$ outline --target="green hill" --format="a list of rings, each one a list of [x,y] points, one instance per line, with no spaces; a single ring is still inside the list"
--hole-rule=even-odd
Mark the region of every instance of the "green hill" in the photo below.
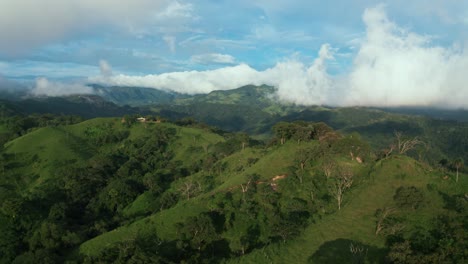
[[[93,263],[163,263],[203,262],[218,263],[335,263],[339,262],[372,263],[407,261],[422,263],[440,261],[461,263],[468,258],[466,250],[466,230],[468,178],[457,159],[434,168],[423,159],[417,160],[403,152],[401,146],[383,156],[356,133],[342,134],[323,123],[308,122],[278,123],[273,127],[274,135],[268,143],[259,142],[242,133],[228,133],[187,119],[179,125],[158,121],[136,122],[132,116],[121,118],[98,118],[71,125],[52,126],[35,129],[5,144],[1,157],[0,204],[0,263],[18,263],[39,262],[62,263],[66,261]],[[352,129],[380,124],[389,117],[381,118],[381,113],[358,109],[360,118],[338,110],[316,109],[334,115],[335,122],[346,122]],[[392,134],[387,126],[359,131],[369,137],[381,133]],[[408,121],[406,116],[392,117],[395,123]],[[418,126],[424,125],[424,119],[415,119],[412,124]],[[428,130],[413,130],[415,136]],[[453,133],[458,129],[440,126]],[[370,119],[361,116],[369,113],[374,116]]]

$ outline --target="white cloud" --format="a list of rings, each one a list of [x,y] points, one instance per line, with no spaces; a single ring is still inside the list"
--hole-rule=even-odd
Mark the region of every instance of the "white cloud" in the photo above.
[[[246,65],[242,64],[237,66],[229,67],[208,71],[192,71],[165,73],[157,75],[134,76],[122,75],[115,75],[108,79],[104,79],[100,77],[92,78],[88,81],[93,82],[102,83],[111,85],[144,87],[155,88],[189,94],[208,93],[215,90],[227,90],[236,88],[247,84],[251,81],[258,79],[258,72]],[[229,82],[225,80],[230,80]]]
[[[78,94],[89,94],[93,93],[92,88],[84,85],[85,84],[73,83],[66,83],[51,81],[45,78],[37,78],[35,86],[31,92],[32,94],[37,95],[56,96],[60,96]]]
[[[447,48],[431,45],[431,37],[418,35],[404,30],[389,20],[382,6],[365,10],[363,17],[367,29],[366,36],[357,53],[352,70],[348,78],[347,87],[344,87],[348,95],[339,103],[353,105],[397,106],[406,105],[435,105],[443,107],[468,107],[468,90],[465,84],[468,82],[468,75],[461,73],[468,68],[468,55],[464,49]]]
[[[100,60],[99,62],[100,72],[102,76],[107,77],[111,76],[112,74],[112,68],[110,64],[105,60]]]
[[[277,96],[281,101],[304,105],[321,104],[327,104],[334,89],[332,80],[327,73],[326,62],[333,59],[332,51],[328,44],[323,44],[320,50],[318,58],[316,58],[312,65],[308,67],[297,61],[290,61],[279,63],[273,68],[267,70],[261,73],[263,81],[263,83],[277,87]]]
[[[116,75],[109,78],[96,77],[89,80],[91,82],[103,83],[108,85],[129,86],[133,86],[155,88],[189,94],[208,93],[215,90],[227,90],[250,84],[260,85],[265,84],[272,85],[278,88],[277,94],[279,99],[282,101],[300,104],[321,104],[327,102],[327,95],[328,91],[332,91],[332,84],[326,72],[326,60],[333,59],[329,45],[323,45],[319,53],[319,56],[309,68],[302,63],[292,60],[279,63],[274,67],[263,71],[258,71],[245,64],[208,71],[194,71],[166,73],[158,75],[135,76],[121,75]]]
[[[61,0],[43,0],[39,1],[29,0],[0,0],[0,39],[0,51],[6,55],[16,54],[27,52],[36,47],[69,37],[73,34],[78,34],[90,31],[107,26],[125,28],[131,28],[146,21],[151,14],[160,9],[167,0],[125,0],[121,1],[107,0],[69,0],[65,1]]]
[[[188,3],[181,3],[178,1],[172,1],[161,11],[155,14],[155,16],[154,16],[156,20],[161,22],[165,22],[169,20],[177,19],[178,20],[182,18],[188,19],[192,19],[196,17],[193,14],[194,9],[192,4]]]
[[[269,69],[258,71],[245,64],[208,71],[173,72],[158,75],[136,76],[120,75],[104,80],[100,77],[89,79],[93,82],[101,82],[113,85],[151,87],[190,94],[199,93],[207,93],[211,91],[232,89],[249,84],[267,84],[277,87],[277,97],[281,101],[307,105],[320,104],[343,106],[355,105],[372,106],[435,106],[447,108],[468,107],[468,73],[468,58],[467,47],[443,47],[432,43],[431,37],[415,34],[398,26],[387,17],[383,5],[364,10],[363,19],[366,26],[366,34],[362,39],[353,41],[357,51],[349,73],[333,77],[328,74],[327,65],[334,60],[334,51],[328,44],[322,45],[317,57],[310,66],[294,59],[281,62]]]
[[[194,63],[201,64],[232,64],[236,63],[236,59],[232,56],[227,54],[211,53],[207,53],[209,54],[202,54],[191,56],[190,61]]]

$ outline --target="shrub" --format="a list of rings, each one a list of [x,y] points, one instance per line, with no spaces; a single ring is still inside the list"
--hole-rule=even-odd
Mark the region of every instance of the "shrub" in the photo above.
[[[412,209],[416,209],[420,206],[424,199],[424,194],[419,188],[412,186],[408,187],[400,187],[397,189],[393,198],[396,204],[399,208]]]

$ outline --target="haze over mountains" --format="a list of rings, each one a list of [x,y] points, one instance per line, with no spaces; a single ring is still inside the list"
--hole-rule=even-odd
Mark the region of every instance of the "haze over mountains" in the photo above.
[[[66,75],[60,78],[54,77],[52,71],[49,77],[44,71],[31,83],[25,85],[32,89],[32,94],[54,96],[94,93],[87,85],[94,84],[108,86],[153,88],[183,94],[205,94],[217,90],[229,90],[248,85],[269,85],[276,88],[275,95],[280,102],[304,105],[355,106],[398,107],[434,107],[444,109],[467,108],[468,90],[465,85],[468,81],[465,71],[468,67],[468,55],[465,42],[461,39],[455,39],[448,43],[442,43],[434,36],[414,31],[410,26],[397,24],[388,13],[387,7],[382,4],[366,8],[361,12],[364,31],[360,36],[350,40],[345,49],[324,40],[316,50],[308,48],[307,55],[297,54],[277,60],[273,65],[260,69],[226,54],[212,54],[205,59],[220,62],[217,66],[206,69],[190,69],[167,71],[156,74],[132,74],[112,69],[112,63],[104,58],[99,60],[99,74],[86,71],[86,75],[66,80]],[[2,77],[0,83],[7,87],[24,86]],[[4,64],[3,69],[12,76],[13,64]],[[192,61],[203,65],[202,55],[194,55]],[[174,39],[168,35],[166,40]],[[188,8],[187,13],[194,11]],[[21,79],[21,74],[15,77]]]

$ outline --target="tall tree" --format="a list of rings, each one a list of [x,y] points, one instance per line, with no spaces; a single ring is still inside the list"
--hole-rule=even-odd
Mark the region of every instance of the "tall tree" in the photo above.
[[[329,185],[329,189],[333,197],[337,200],[338,210],[341,210],[344,194],[351,187],[353,183],[353,173],[351,169],[351,168],[343,166],[338,166],[334,172],[335,176],[330,179],[331,180],[331,184]]]
[[[452,163],[453,168],[455,168],[456,172],[456,182],[458,182],[459,176],[459,170],[463,168],[464,166],[464,162],[462,158],[459,158],[455,159]]]
[[[273,130],[276,137],[280,139],[280,143],[283,144],[284,144],[286,140],[290,138],[292,136],[291,125],[290,123],[284,122],[280,122],[273,126]]]

